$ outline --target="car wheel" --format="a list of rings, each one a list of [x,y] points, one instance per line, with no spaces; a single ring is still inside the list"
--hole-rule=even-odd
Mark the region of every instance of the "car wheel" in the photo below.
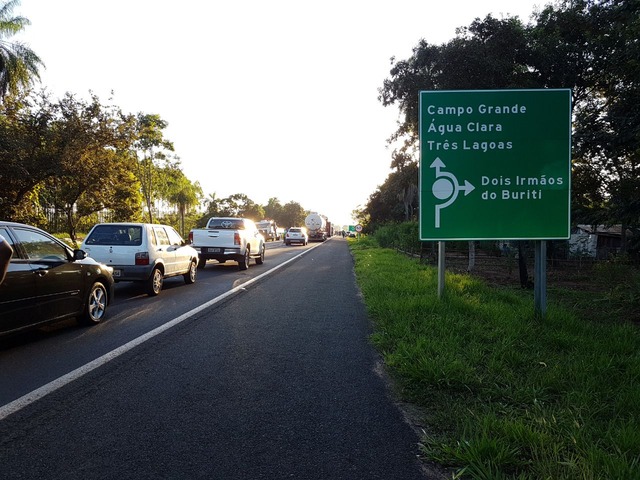
[[[157,296],[162,289],[163,283],[163,274],[159,267],[154,268],[150,277],[147,281],[147,294],[150,296]]]
[[[195,283],[197,274],[197,269],[198,265],[195,260],[192,260],[189,267],[189,271],[185,274],[183,275],[185,283],[187,284],[191,284]]]
[[[285,244],[287,246],[291,245],[290,244],[290,242],[286,241]]]
[[[246,270],[249,268],[250,256],[250,252],[249,248],[246,248],[244,256],[240,258],[238,262],[238,266],[239,270]]]
[[[198,265],[197,265],[199,269],[204,269],[206,265],[206,259],[204,258],[199,258]]]
[[[84,310],[81,316],[79,317],[80,323],[88,325],[94,325],[100,323],[105,315],[108,301],[108,295],[106,287],[100,281],[93,284],[85,301]]]
[[[264,263],[265,253],[266,246],[263,244],[261,248],[261,251],[259,257],[256,258],[256,264],[261,265]]]

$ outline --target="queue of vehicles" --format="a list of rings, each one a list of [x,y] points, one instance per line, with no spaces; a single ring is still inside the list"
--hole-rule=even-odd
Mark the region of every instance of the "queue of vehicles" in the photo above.
[[[195,283],[198,268],[204,268],[208,259],[220,262],[237,261],[239,270],[247,270],[252,257],[257,265],[264,263],[267,238],[263,235],[261,226],[248,219],[231,217],[211,217],[204,229],[193,229],[189,234],[189,242],[185,241],[172,226],[158,224],[121,222],[95,224],[85,237],[79,249],[73,249],[60,240],[41,229],[20,223],[0,221],[0,233],[14,249],[5,280],[0,285],[0,335],[18,332],[70,317],[76,317],[80,323],[91,325],[100,323],[113,299],[115,282],[125,281],[141,283],[149,297],[161,293],[164,279],[181,275],[187,285]],[[307,244],[311,237],[307,227],[292,227],[285,232],[283,240],[286,245],[294,243]],[[331,225],[323,217],[322,228],[313,230],[316,237],[323,232],[325,240]],[[278,239],[276,222],[268,222],[273,231],[269,234],[271,240]]]

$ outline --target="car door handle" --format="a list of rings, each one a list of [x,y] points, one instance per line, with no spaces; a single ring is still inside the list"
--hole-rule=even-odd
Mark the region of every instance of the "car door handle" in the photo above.
[[[36,269],[34,273],[41,277],[45,276],[48,272],[48,270],[46,269],[42,269],[42,268],[40,269]]]

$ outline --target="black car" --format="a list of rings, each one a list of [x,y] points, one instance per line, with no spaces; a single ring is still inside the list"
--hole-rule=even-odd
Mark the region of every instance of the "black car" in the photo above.
[[[113,297],[114,285],[111,268],[97,262],[89,257],[81,250],[73,250],[59,240],[41,229],[18,223],[0,221],[0,233],[11,245],[14,251],[5,279],[0,286],[0,335],[24,330],[69,317],[76,317],[82,323],[91,325],[99,323],[104,317],[108,305]]]

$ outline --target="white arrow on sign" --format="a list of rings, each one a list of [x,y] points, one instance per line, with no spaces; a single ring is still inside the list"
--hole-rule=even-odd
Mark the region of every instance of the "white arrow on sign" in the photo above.
[[[432,187],[432,191],[435,197],[441,200],[446,200],[444,204],[435,205],[435,228],[440,228],[440,211],[453,203],[457,198],[460,191],[464,191],[465,196],[472,192],[475,188],[469,181],[465,180],[463,185],[461,186],[456,177],[451,173],[443,170],[446,166],[438,156],[429,167],[435,169],[435,181]]]

